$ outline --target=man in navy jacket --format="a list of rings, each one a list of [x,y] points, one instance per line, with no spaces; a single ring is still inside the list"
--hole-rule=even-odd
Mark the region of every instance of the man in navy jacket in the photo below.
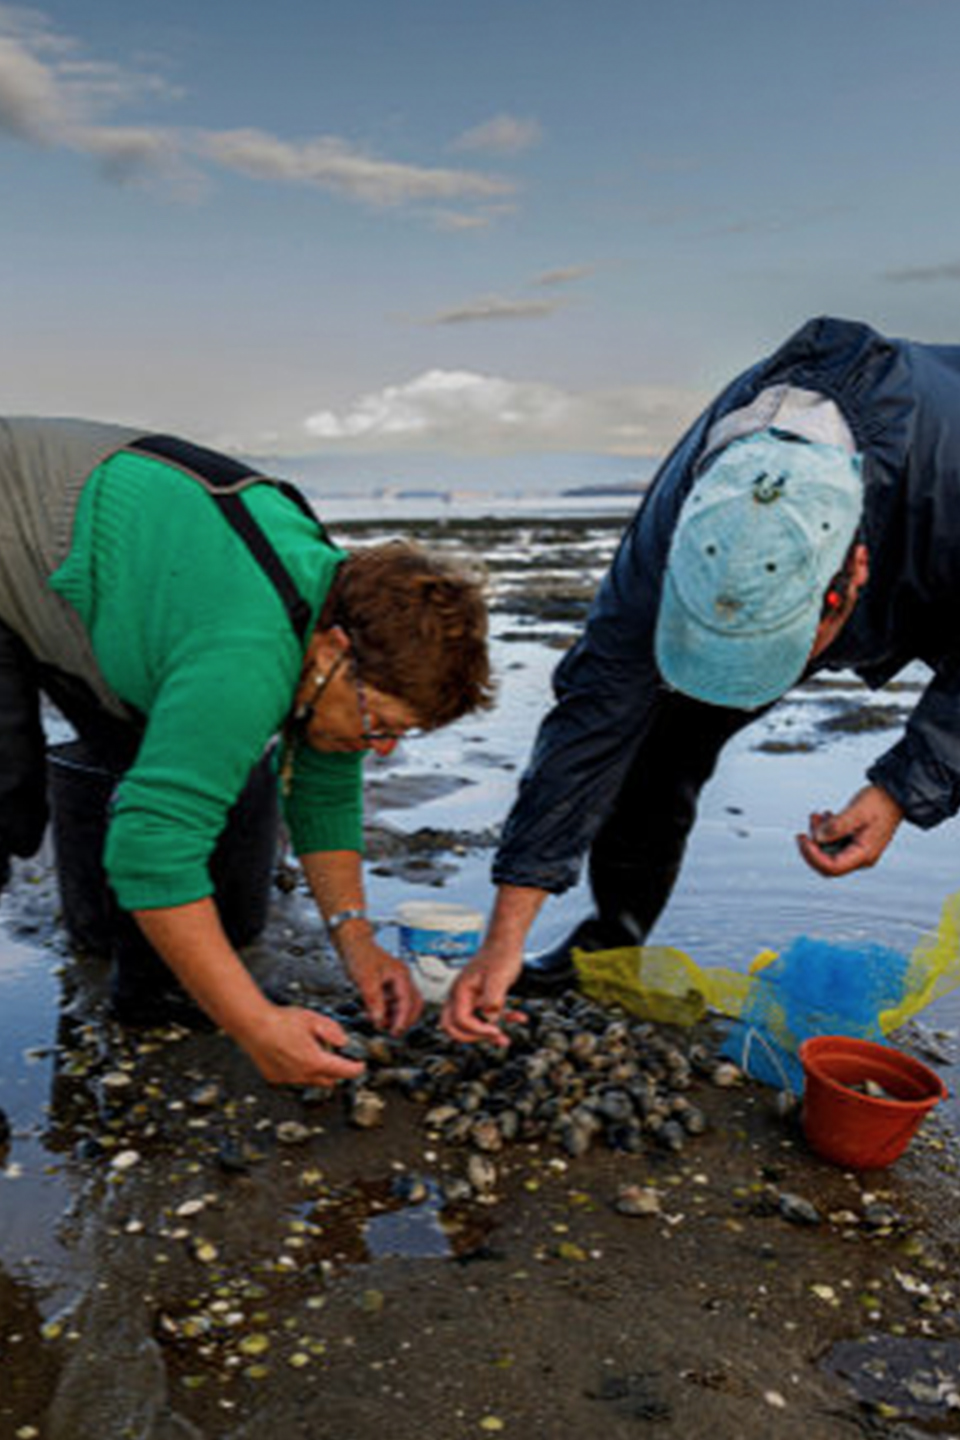
[[[583,635],[553,677],[556,702],[542,723],[493,865],[498,896],[484,943],[448,1002],[444,1024],[460,1040],[503,1039],[497,1024],[508,991],[552,990],[572,981],[571,952],[642,942],[667,900],[677,877],[700,794],[726,741],[802,678],[822,668],[852,668],[869,686],[881,686],[913,659],[927,663],[933,675],[898,742],[869,768],[865,785],[839,813],[815,813],[798,845],[807,863],[826,876],[875,865],[903,819],[928,829],[960,809],[960,348],[889,339],[862,323],[824,317],[808,322],[777,351],[736,378],[693,425],[659,470],[597,594]],[[574,885],[586,852],[595,909],[559,947],[521,969],[525,937],[545,897]]]

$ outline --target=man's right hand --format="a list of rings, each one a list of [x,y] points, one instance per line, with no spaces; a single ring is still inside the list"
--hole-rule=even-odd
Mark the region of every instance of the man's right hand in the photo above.
[[[522,968],[525,938],[548,892],[530,887],[501,885],[498,890],[486,937],[480,948],[460,975],[443,1008],[440,1024],[452,1038],[465,1043],[488,1042],[503,1047],[509,1045],[509,1038],[501,1027],[502,1022],[521,1022],[526,1018],[522,1012],[505,1010],[506,996]]]
[[[453,1039],[466,1043],[487,1042],[503,1047],[509,1045],[509,1038],[501,1027],[503,1022],[522,1022],[525,1018],[522,1012],[505,1009],[507,994],[522,966],[522,954],[495,949],[488,943],[482,947],[460,974],[444,1005],[441,1016],[441,1026]]]
[[[262,1018],[253,1036],[235,1037],[266,1080],[274,1084],[330,1087],[343,1079],[354,1079],[364,1072],[364,1064],[336,1054],[335,1050],[347,1043],[348,1035],[337,1022],[312,1010],[298,1007],[272,1006]]]

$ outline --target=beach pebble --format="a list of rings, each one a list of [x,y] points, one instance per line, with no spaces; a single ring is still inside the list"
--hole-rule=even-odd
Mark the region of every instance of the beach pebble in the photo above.
[[[263,1159],[263,1155],[235,1137],[225,1137],[219,1144],[217,1151],[217,1160],[220,1167],[226,1172],[236,1174],[243,1174],[249,1171],[252,1165]]]
[[[902,1223],[902,1218],[893,1206],[881,1201],[874,1201],[864,1205],[863,1212],[863,1224],[869,1228],[877,1230],[881,1229],[892,1228]]]
[[[816,1225],[821,1224],[821,1215],[814,1205],[803,1197],[795,1194],[784,1192],[779,1196],[778,1207],[781,1215],[790,1222],[795,1224]]]
[[[790,1090],[779,1090],[776,1095],[774,1102],[774,1107],[779,1118],[785,1120],[790,1119],[799,1114],[801,1107],[801,1097]]]

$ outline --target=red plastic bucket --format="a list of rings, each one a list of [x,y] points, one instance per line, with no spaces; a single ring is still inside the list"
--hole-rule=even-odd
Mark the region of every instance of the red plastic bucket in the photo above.
[[[926,1065],[894,1048],[874,1042],[840,1036],[818,1036],[802,1042],[798,1052],[806,1076],[801,1120],[807,1141],[818,1154],[836,1164],[855,1169],[883,1168],[899,1158],[927,1113],[949,1092],[940,1077]],[[875,1082],[892,1098],[876,1097],[849,1088],[867,1081]]]

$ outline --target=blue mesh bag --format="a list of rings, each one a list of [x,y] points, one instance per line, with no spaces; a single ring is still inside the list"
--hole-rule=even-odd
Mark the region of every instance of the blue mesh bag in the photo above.
[[[733,1021],[722,1051],[760,1082],[801,1093],[804,1075],[797,1054],[800,1043],[811,1035],[838,1034],[884,1042],[880,1016],[897,1008],[903,998],[908,968],[908,958],[893,949],[876,944],[837,944],[804,936],[796,938],[785,951],[756,968],[738,1019]]]

